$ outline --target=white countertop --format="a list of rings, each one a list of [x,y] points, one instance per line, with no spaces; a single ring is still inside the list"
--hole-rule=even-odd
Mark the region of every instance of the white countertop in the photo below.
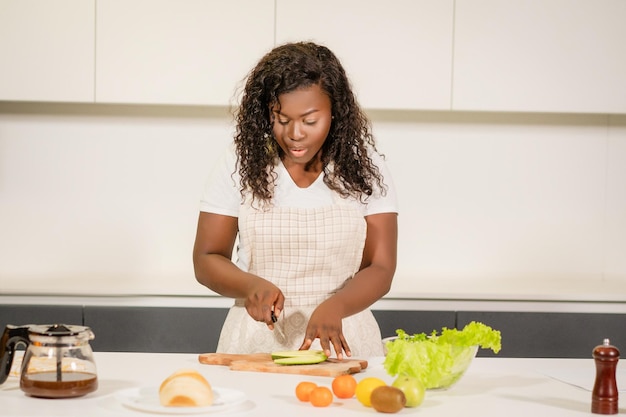
[[[134,387],[158,386],[162,380],[177,369],[189,367],[198,369],[214,387],[238,390],[246,394],[247,400],[239,405],[221,412],[202,415],[291,416],[355,416],[380,415],[372,409],[364,407],[355,399],[337,400],[327,408],[316,408],[295,398],[294,389],[297,383],[304,380],[310,380],[330,387],[332,378],[295,375],[231,371],[227,367],[200,364],[196,354],[114,353],[95,352],[95,358],[98,370],[99,387],[97,391],[80,398],[51,400],[28,397],[20,390],[18,378],[12,375],[0,388],[0,416],[12,417],[39,416],[43,415],[64,417],[137,416],[151,414],[126,407],[119,401],[116,392]],[[450,417],[467,416],[545,416],[558,417],[562,416],[591,415],[591,390],[595,376],[593,359],[518,359],[497,358],[476,358],[461,381],[447,391],[427,391],[423,404],[417,408],[404,408],[398,415]],[[378,376],[389,383],[394,379],[386,374],[382,366],[382,358],[373,358],[368,369],[356,376],[357,380],[370,376]],[[618,366],[618,387],[623,393],[626,383],[626,371]],[[620,414],[626,414],[625,398],[620,405]]]
[[[451,298],[449,294],[440,298],[427,298],[423,296],[412,298],[396,298],[386,297],[375,302],[372,306],[372,310],[437,311],[493,311],[587,313],[598,313],[621,314],[626,313],[626,301],[617,302],[603,301],[573,301],[546,299],[477,298],[471,299]],[[225,297],[213,296],[192,297],[188,296],[157,296],[135,295],[102,296],[86,295],[0,294],[0,304],[35,305],[60,305],[132,307],[165,307],[208,308],[230,308],[233,304],[233,300]],[[624,291],[616,293],[623,297]]]

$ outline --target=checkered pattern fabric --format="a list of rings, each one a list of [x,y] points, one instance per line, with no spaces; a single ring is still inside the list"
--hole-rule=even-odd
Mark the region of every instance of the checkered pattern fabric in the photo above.
[[[274,207],[267,210],[248,208],[242,208],[239,219],[240,239],[249,252],[244,254],[249,260],[248,271],[275,283],[285,295],[285,307],[275,326],[276,330],[270,331],[264,323],[254,321],[247,313],[242,300],[238,300],[230,310],[221,333],[217,351],[231,353],[265,352],[298,349],[303,341],[307,323],[315,307],[338,290],[358,271],[362,258],[367,226],[363,214],[352,206],[338,201],[333,205],[311,208]],[[380,331],[377,323],[370,310],[366,310],[342,320],[343,331],[354,357],[366,358],[383,354]],[[312,348],[320,348],[318,339]]]

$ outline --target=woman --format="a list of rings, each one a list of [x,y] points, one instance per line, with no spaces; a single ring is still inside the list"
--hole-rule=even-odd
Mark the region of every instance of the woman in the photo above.
[[[248,76],[236,118],[234,145],[212,172],[202,200],[193,255],[196,278],[202,284],[223,296],[235,298],[220,335],[217,351],[233,353],[269,352],[278,350],[323,349],[327,355],[365,357],[383,355],[380,331],[369,307],[389,291],[396,266],[397,238],[397,204],[391,176],[376,149],[369,122],[357,103],[342,65],[328,48],[312,43],[283,44],[266,54]],[[237,262],[231,262],[234,245],[238,237]]]

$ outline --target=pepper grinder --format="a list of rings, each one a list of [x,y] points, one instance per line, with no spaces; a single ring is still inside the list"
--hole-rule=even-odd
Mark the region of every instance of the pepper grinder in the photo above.
[[[610,341],[607,337],[601,345],[595,347],[592,354],[595,361],[596,371],[596,377],[592,393],[592,399],[591,412],[597,414],[618,414],[618,391],[616,381],[616,369],[619,358],[619,350],[614,346],[610,345]]]

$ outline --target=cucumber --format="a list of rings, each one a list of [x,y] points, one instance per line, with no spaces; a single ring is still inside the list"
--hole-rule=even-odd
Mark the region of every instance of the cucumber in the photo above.
[[[310,355],[300,355],[289,357],[285,357],[274,359],[274,363],[282,365],[300,365],[315,364],[323,362],[328,358],[324,355],[308,354]]]
[[[278,351],[270,353],[273,360],[282,358],[286,358],[306,356],[324,356],[324,360],[327,358],[322,350],[295,350],[293,351]]]
[[[296,365],[315,364],[323,362],[327,359],[327,357],[322,350],[298,350],[294,351],[282,351],[272,352],[271,355],[274,363],[282,365]]]

